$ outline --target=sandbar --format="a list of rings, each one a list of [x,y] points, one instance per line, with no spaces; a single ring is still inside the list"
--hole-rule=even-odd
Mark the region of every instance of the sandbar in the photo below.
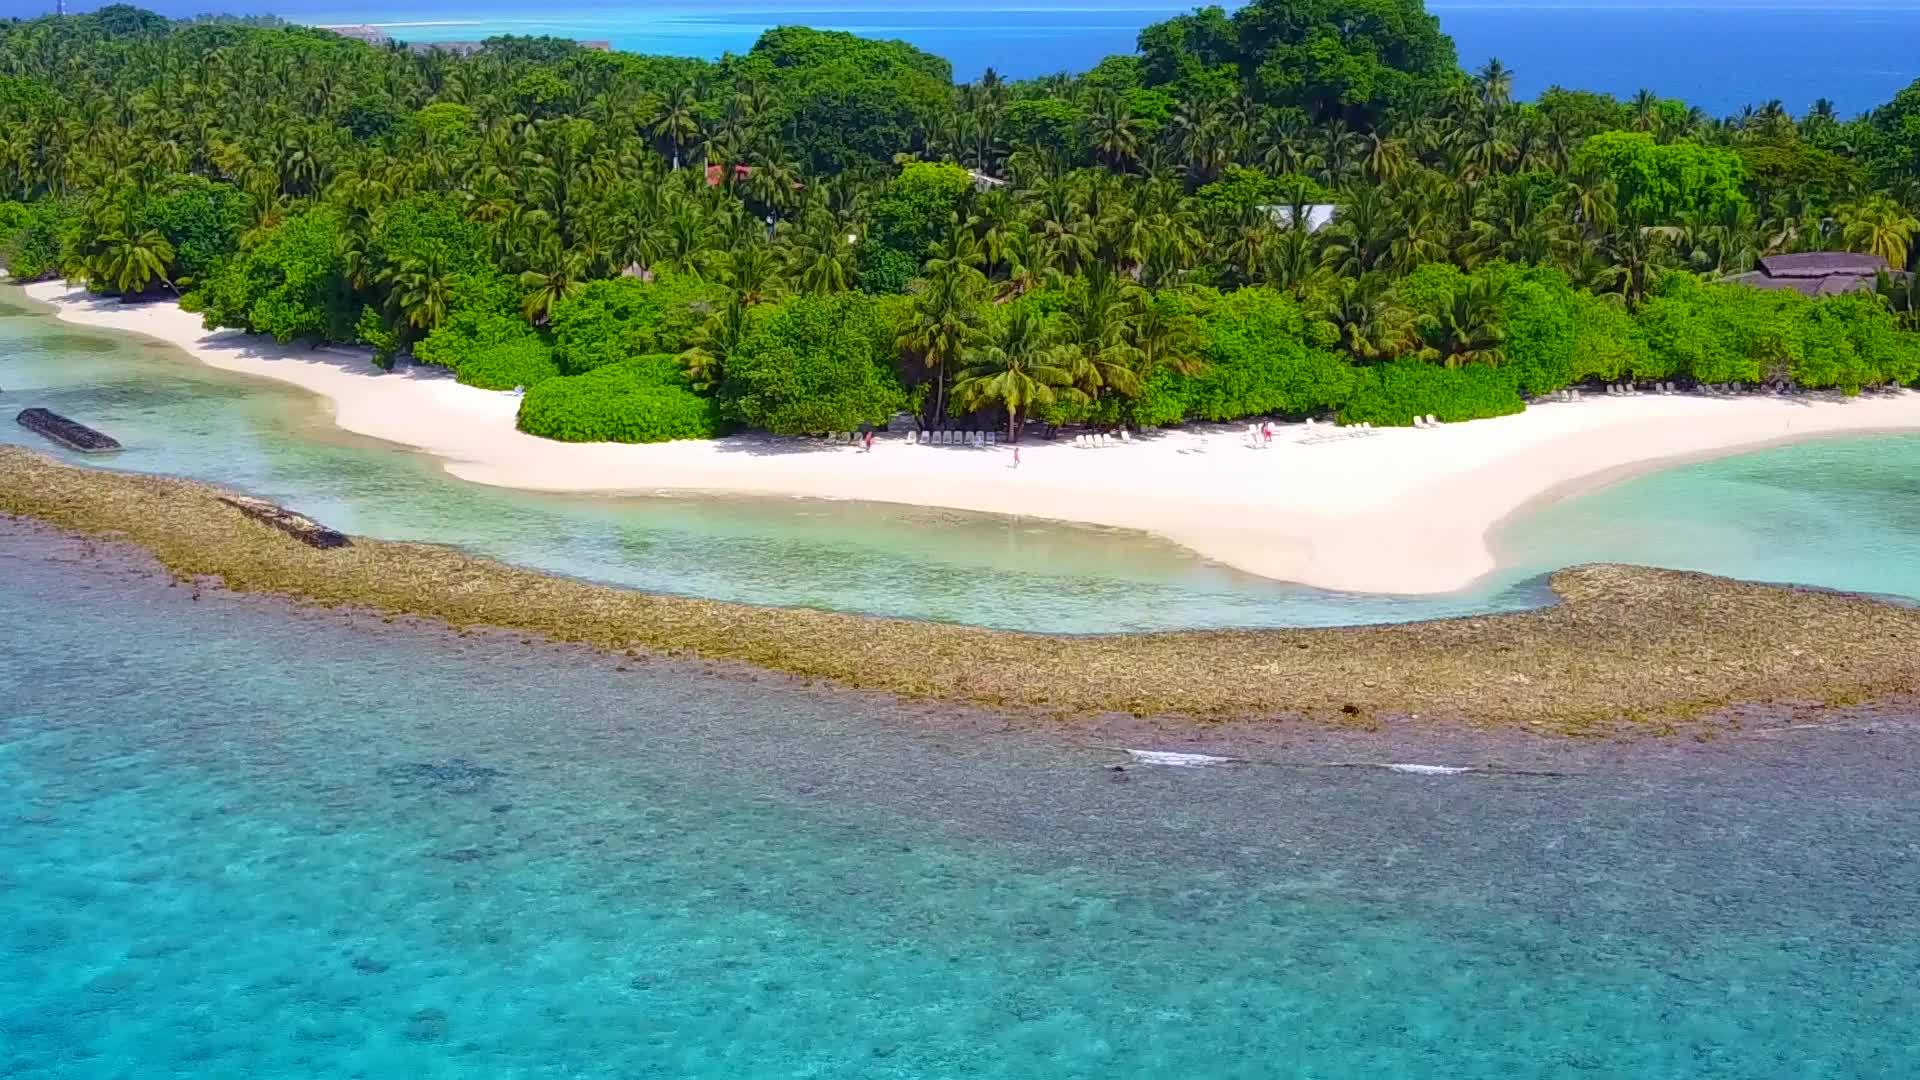
[[[1332,590],[1428,595],[1460,590],[1497,568],[1491,537],[1506,518],[1539,501],[1669,464],[1816,438],[1920,429],[1920,393],[1717,397],[1697,395],[1589,396],[1577,402],[1536,405],[1519,415],[1440,427],[1352,433],[1322,425],[1279,424],[1271,445],[1250,446],[1245,425],[1206,425],[1144,433],[1128,443],[1088,449],[1027,434],[1016,469],[1011,447],[920,446],[900,431],[878,435],[873,451],[814,440],[751,435],[647,445],[559,443],[516,431],[517,396],[460,385],[444,369],[414,365],[381,372],[359,351],[286,345],[236,331],[207,331],[198,316],[166,303],[124,304],[50,281],[25,289],[68,323],[143,335],[179,347],[208,366],[294,385],[323,398],[340,429],[429,453],[460,480],[532,491],[592,493],[706,493],[871,501],[1073,522],[1147,532],[1248,573]]]

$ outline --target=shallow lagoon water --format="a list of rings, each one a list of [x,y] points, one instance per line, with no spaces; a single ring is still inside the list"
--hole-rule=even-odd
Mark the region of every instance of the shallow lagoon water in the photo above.
[[[1084,632],[1223,626],[1319,626],[1407,620],[1527,608],[1551,601],[1543,575],[1568,565],[1615,560],[1920,599],[1920,436],[1891,436],[1804,444],[1667,470],[1528,512],[1498,536],[1508,567],[1466,591],[1431,598],[1335,593],[1254,578],[1141,534],[1039,521],[869,504],[790,499],[554,496],[506,491],[454,480],[427,458],[339,432],[315,399],[281,385],[218,372],[163,344],[63,325],[15,290],[0,293],[0,413],[40,404],[103,428],[126,444],[126,451],[106,459],[64,454],[12,423],[0,423],[0,438],[90,464],[206,479],[287,503],[348,531],[390,539],[449,543],[509,562],[647,590],[768,604],[811,606],[1029,630]]]
[[[1269,745],[1263,759],[1476,762],[1509,756],[1560,775],[1431,776],[1282,766],[1108,771],[1116,756],[1071,731],[989,734],[981,723],[873,698],[652,664],[629,671],[576,651],[435,633],[176,587],[15,525],[0,528],[0,996],[0,1075],[35,1080],[170,1076],[887,1077],[1908,1077],[1920,1066],[1920,807],[1909,778],[1920,757],[1920,726],[1898,720],[1630,747],[1479,740],[1471,752],[1422,746]]]
[[[455,480],[428,458],[338,431],[315,398],[279,384],[218,372],[159,342],[62,325],[17,294],[16,316],[0,319],[0,412],[41,404],[112,433],[127,449],[107,459],[64,453],[15,424],[0,424],[0,440],[57,453],[70,461],[213,481],[284,502],[346,531],[389,539],[449,543],[508,562],[655,591],[779,605],[812,606],[1023,629],[1080,632],[1233,625],[1321,625],[1416,618],[1535,606],[1547,599],[1543,584],[1515,574],[1469,594],[1417,599],[1332,593],[1253,578],[1142,534],[1003,517],[857,503],[768,498],[562,496],[515,492]]]

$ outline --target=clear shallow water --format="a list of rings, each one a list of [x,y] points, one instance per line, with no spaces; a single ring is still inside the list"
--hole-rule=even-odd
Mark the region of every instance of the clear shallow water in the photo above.
[[[291,504],[340,529],[381,538],[449,543],[507,561],[649,590],[770,604],[822,607],[1015,628],[1080,632],[1230,625],[1321,625],[1431,617],[1540,604],[1545,586],[1514,573],[1469,594],[1417,599],[1330,593],[1253,578],[1139,534],[988,516],[809,500],[565,497],[515,493],[454,480],[430,460],[338,432],[314,399],[268,381],[243,379],[206,368],[169,346],[62,325],[11,290],[14,306],[0,315],[0,437],[87,464],[208,479]],[[127,448],[110,459],[66,454],[9,420],[27,405],[42,405],[100,427]]]
[[[1730,457],[1652,474],[1550,506],[1517,520],[1503,533],[1502,544],[1536,566],[1546,559],[1565,563],[1620,562],[1694,570],[1768,581],[1797,583],[1920,599],[1920,436],[1902,435],[1820,441]]]
[[[391,539],[449,543],[510,562],[651,590],[767,604],[813,606],[1022,629],[1080,632],[1214,626],[1341,625],[1522,609],[1550,601],[1543,574],[1585,562],[1626,562],[1920,598],[1920,436],[1892,436],[1803,444],[1655,473],[1546,507],[1507,526],[1498,541],[1511,567],[1464,593],[1418,598],[1327,592],[1252,578],[1140,534],[977,515],[805,500],[556,497],[511,492],[453,480],[428,459],[339,433],[313,400],[277,384],[225,375],[155,342],[68,327],[9,290],[0,294],[0,414],[40,404],[99,425],[128,446],[109,460],[66,454],[11,422],[0,423],[0,439],[89,464],[196,477],[287,502],[344,530]]]
[[[39,1080],[140,1076],[999,1077],[1911,1077],[1920,1043],[1920,809],[1911,784],[1920,731],[1912,722],[1637,748],[1485,741],[1440,760],[1530,759],[1564,776],[1429,777],[1318,769],[1135,770],[1123,784],[1077,738],[987,734],[878,699],[725,679],[652,664],[627,673],[575,652],[451,638],[186,590],[75,555],[78,546],[0,528],[0,1076]],[[1302,739],[1263,755],[1305,761],[1437,752]]]

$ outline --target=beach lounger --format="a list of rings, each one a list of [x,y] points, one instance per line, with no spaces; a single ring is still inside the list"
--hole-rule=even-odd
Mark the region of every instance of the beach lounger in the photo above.
[[[1119,438],[1122,443],[1131,443],[1130,435],[1127,429],[1123,428],[1119,430]]]

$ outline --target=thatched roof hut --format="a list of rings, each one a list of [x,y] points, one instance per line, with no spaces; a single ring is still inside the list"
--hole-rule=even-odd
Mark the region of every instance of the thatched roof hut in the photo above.
[[[1891,271],[1889,263],[1881,256],[1844,252],[1815,252],[1767,256],[1761,259],[1757,270],[1724,279],[1730,282],[1768,290],[1791,290],[1815,297],[1838,295],[1846,292],[1872,290],[1879,275]]]

